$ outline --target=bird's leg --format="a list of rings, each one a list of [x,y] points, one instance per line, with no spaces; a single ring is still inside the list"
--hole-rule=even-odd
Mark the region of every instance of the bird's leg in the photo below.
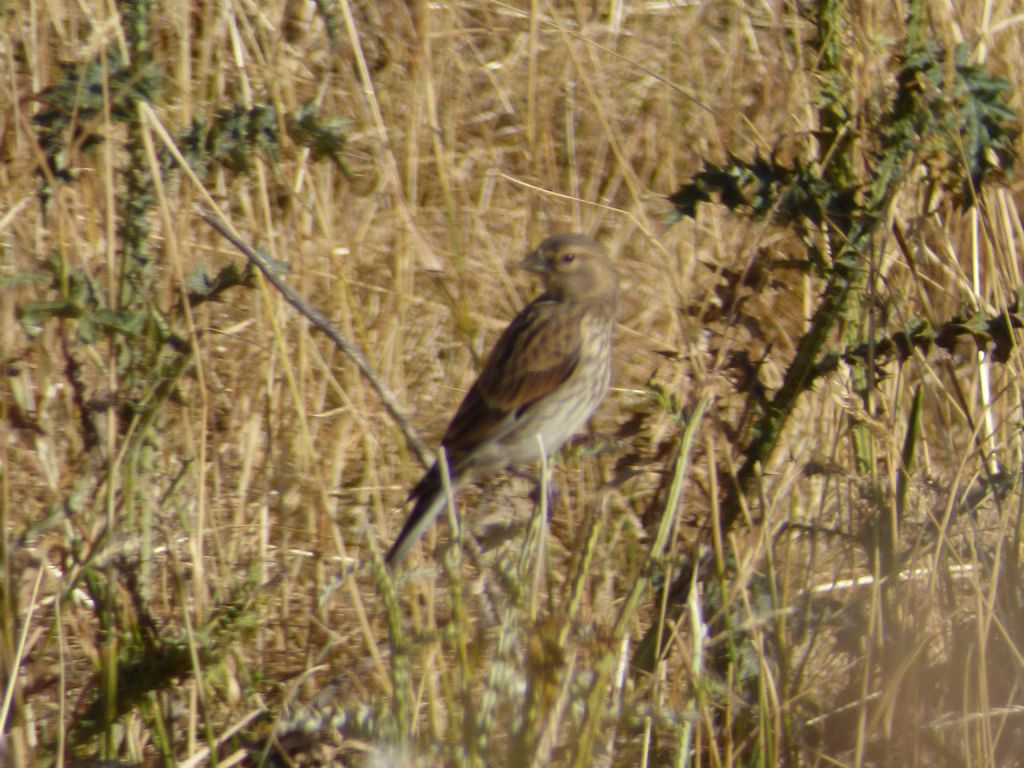
[[[548,510],[554,509],[561,496],[561,489],[559,483],[553,480],[548,481],[547,490],[547,494]],[[535,501],[539,502],[543,484],[538,482],[535,492]]]
[[[532,483],[533,488],[529,495],[531,502],[535,505],[541,502],[541,495],[544,485],[543,481],[536,474],[518,469],[510,469],[510,473],[517,477],[528,480]],[[561,489],[559,484],[553,479],[549,479],[547,486],[547,494],[548,510],[553,509],[560,498],[561,494]]]

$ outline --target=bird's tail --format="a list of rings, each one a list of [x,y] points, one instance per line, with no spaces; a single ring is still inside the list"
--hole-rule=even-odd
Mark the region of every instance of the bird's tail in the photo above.
[[[401,531],[391,547],[385,559],[387,566],[394,569],[403,561],[410,549],[442,511],[446,508],[447,498],[442,482],[439,466],[436,462],[416,486],[411,495],[416,501]]]

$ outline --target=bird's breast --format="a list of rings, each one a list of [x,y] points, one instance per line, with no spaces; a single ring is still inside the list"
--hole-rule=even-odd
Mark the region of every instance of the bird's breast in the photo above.
[[[549,456],[585,424],[604,397],[610,381],[611,335],[615,319],[606,313],[585,311],[574,320],[578,323],[578,357],[571,374],[556,387],[517,413],[486,446],[480,446],[474,456],[474,463],[489,466],[505,466],[526,463],[538,459],[540,443]]]

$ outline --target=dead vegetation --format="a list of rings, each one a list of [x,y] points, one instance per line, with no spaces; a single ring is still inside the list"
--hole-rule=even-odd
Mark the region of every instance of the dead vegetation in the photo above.
[[[0,15],[0,361],[1,749],[5,765],[407,765],[1009,766],[1022,764],[1024,593],[1021,556],[1020,232],[1013,178],[1022,26],[1014,4],[854,4],[330,2],[72,4],[13,4]],[[529,480],[504,476],[461,495],[462,548],[443,521],[392,579],[379,566],[421,462],[357,367],[283,300],[198,213],[215,211],[284,269],[283,277],[358,346],[432,448],[499,330],[536,289],[511,266],[547,233],[575,229],[598,236],[618,258],[624,290],[612,391],[586,434],[553,464],[558,493],[546,520]]]

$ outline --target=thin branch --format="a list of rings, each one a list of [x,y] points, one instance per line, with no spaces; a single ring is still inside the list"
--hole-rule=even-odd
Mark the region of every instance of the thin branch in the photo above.
[[[409,446],[423,465],[428,468],[434,461],[433,454],[422,441],[404,415],[395,397],[385,383],[379,378],[360,348],[341,334],[321,312],[310,304],[289,286],[280,276],[280,270],[273,260],[242,241],[222,219],[200,209],[199,215],[244,254],[251,262],[257,266],[266,278],[284,297],[286,301],[338,346],[346,356],[352,360],[377,394],[388,412],[404,436]]]

